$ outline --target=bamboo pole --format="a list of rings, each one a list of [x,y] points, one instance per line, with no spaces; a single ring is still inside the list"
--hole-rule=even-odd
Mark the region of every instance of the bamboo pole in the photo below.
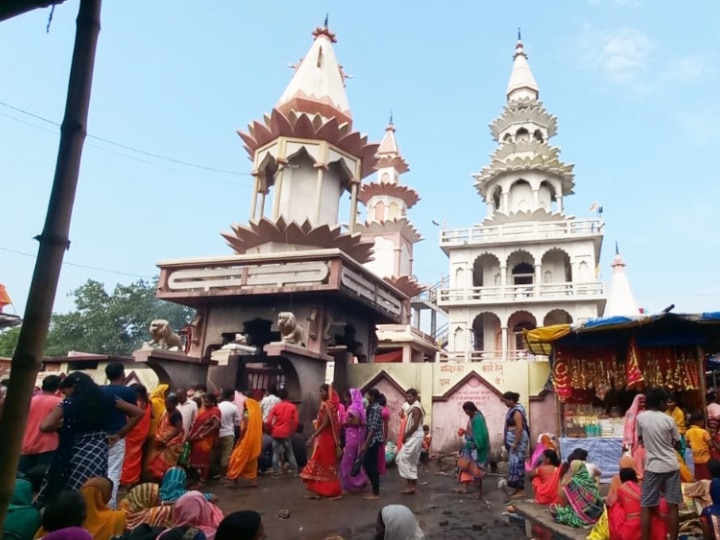
[[[77,27],[66,101],[65,114],[62,126],[53,184],[42,234],[36,238],[39,242],[38,254],[17,346],[12,359],[10,380],[0,422],[0,524],[3,521],[12,495],[29,405],[39,369],[47,336],[64,253],[69,246],[68,237],[86,130],[97,41],[100,28],[101,0],[81,0],[77,20]]]

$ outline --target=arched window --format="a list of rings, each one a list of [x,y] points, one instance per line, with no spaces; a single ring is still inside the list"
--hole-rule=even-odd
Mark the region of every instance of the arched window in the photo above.
[[[516,133],[517,140],[521,140],[529,138],[529,131],[525,128],[519,128]]]
[[[529,285],[533,284],[534,278],[534,269],[532,265],[528,263],[523,262],[516,265],[512,268],[512,272],[513,280],[514,285]]]
[[[537,131],[536,129],[533,135],[534,139],[542,143],[544,140],[542,132],[538,129]]]

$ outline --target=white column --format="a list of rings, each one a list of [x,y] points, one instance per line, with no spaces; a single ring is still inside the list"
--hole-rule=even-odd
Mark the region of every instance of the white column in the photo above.
[[[280,205],[282,192],[284,172],[285,168],[286,167],[282,166],[277,172],[275,176],[275,188],[273,196],[273,208],[272,212],[273,216],[273,220],[277,221],[280,216]]]
[[[318,226],[320,223],[320,219],[322,204],[322,188],[324,172],[325,167],[321,163],[320,165],[316,164],[315,167],[317,168],[316,193],[316,201],[315,224],[313,225]]]
[[[509,214],[509,192],[503,191],[501,194],[501,211],[506,214]]]
[[[539,207],[539,191],[538,189],[534,189],[532,190],[533,194],[533,199],[534,209],[540,208]]]
[[[350,205],[349,228],[349,232],[354,234],[355,230],[357,221],[357,208],[358,192],[358,188],[360,181],[352,178],[351,183],[351,201]]]
[[[557,210],[559,213],[563,213],[563,199],[562,195],[558,195],[556,198],[557,206]]]
[[[542,264],[536,264],[535,267],[534,290],[534,296],[539,297],[540,293],[542,274]]]
[[[507,265],[500,265],[500,281],[501,291],[500,293],[502,298],[506,298],[507,274]]]
[[[258,196],[260,184],[259,173],[254,175],[254,187],[249,216],[251,220],[255,219],[257,208]]]
[[[506,362],[508,355],[508,326],[501,326],[501,359]]]

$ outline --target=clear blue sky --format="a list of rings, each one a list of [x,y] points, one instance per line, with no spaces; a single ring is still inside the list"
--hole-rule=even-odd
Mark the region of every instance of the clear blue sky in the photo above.
[[[576,164],[576,195],[566,199],[566,212],[586,218],[593,200],[603,205],[607,222],[602,264],[603,279],[609,280],[614,240],[619,242],[638,303],[653,312],[675,302],[679,311],[720,310],[720,286],[716,277],[720,259],[714,216],[720,193],[715,155],[720,128],[718,89],[720,5],[716,0],[696,0],[688,10],[669,0],[584,0],[476,2],[345,2],[325,0],[257,2],[218,0],[212,2],[113,0],[104,3],[88,132],[140,150],[238,174],[227,174],[179,165],[89,139],[86,145],[66,262],[150,277],[162,259],[230,253],[219,232],[247,219],[250,191],[249,163],[235,131],[271,109],[293,73],[286,65],[297,61],[311,45],[311,31],[330,12],[330,26],[338,35],[336,54],[350,76],[347,89],[357,128],[379,141],[392,108],[399,144],[412,169],[402,179],[417,189],[423,198],[410,217],[427,239],[416,247],[416,273],[424,282],[436,282],[448,267],[432,218],[457,228],[479,222],[486,212],[469,176],[483,167],[494,148],[487,125],[502,109],[517,29],[521,25],[526,49],[546,107],[559,118],[559,134],[552,142],[562,147],[564,160]],[[32,238],[41,231],[56,158],[58,128],[0,104],[0,178],[3,228],[0,237],[0,278],[22,314],[35,259],[8,250],[35,254],[37,247]],[[78,2],[69,0],[57,8],[49,35],[44,32],[49,11],[37,11],[0,24],[0,102],[58,122],[62,118]],[[73,307],[67,293],[91,277],[110,286],[136,277],[64,265],[55,307],[60,312]]]

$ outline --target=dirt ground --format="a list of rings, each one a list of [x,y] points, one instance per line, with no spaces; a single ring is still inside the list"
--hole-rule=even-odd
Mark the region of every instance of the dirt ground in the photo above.
[[[370,540],[374,538],[375,524],[379,510],[387,504],[405,504],[416,514],[427,539],[457,540],[462,539],[518,539],[524,537],[524,527],[509,523],[505,515],[505,495],[497,486],[498,476],[489,475],[484,482],[485,491],[483,499],[479,500],[474,494],[464,495],[452,493],[458,485],[454,476],[432,471],[421,475],[419,491],[415,496],[401,495],[404,484],[398,476],[396,469],[391,468],[381,481],[381,499],[377,501],[363,501],[361,495],[348,495],[337,501],[318,501],[305,499],[306,492],[301,479],[288,477],[277,479],[258,477],[258,488],[229,490],[214,484],[208,489],[219,496],[219,505],[226,514],[236,510],[253,509],[261,512],[268,539],[322,540],[331,535],[339,535],[346,540]],[[282,510],[289,510],[291,516],[285,520],[276,515]]]

